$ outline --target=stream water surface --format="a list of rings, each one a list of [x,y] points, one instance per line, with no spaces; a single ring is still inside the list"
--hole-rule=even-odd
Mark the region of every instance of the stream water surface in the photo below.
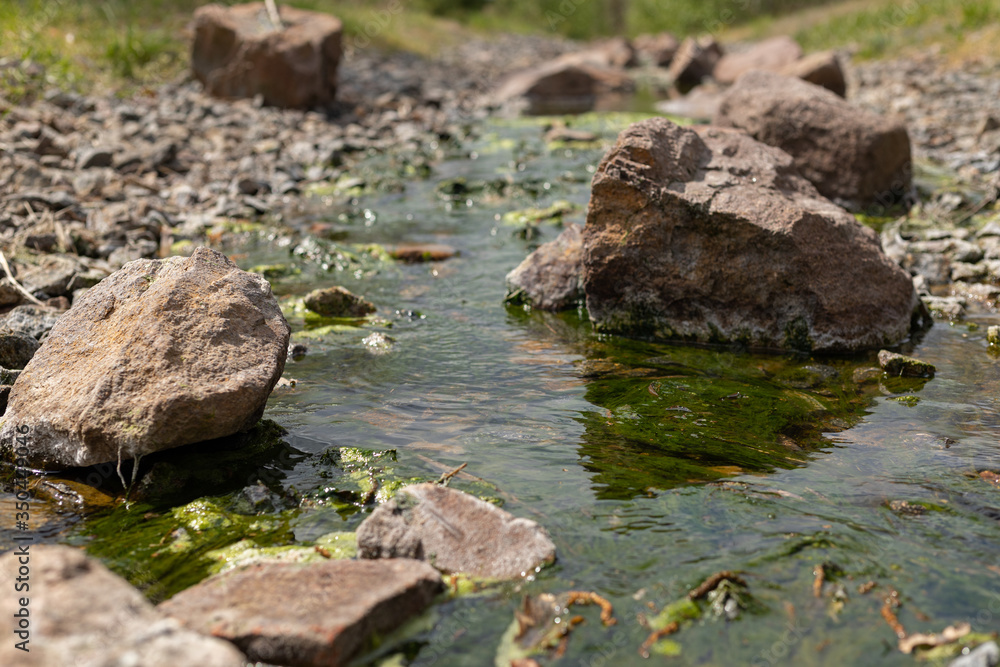
[[[293,456],[286,456],[274,485],[309,497],[330,481],[316,461],[332,448],[395,450],[394,475],[429,480],[466,463],[454,486],[487,493],[513,513],[545,525],[559,549],[557,563],[520,581],[440,602],[397,653],[377,658],[412,665],[492,665],[525,595],[592,590],[612,603],[617,624],[604,627],[596,607],[573,608],[586,619],[570,633],[560,665],[643,665],[640,650],[660,612],[717,571],[737,572],[744,582],[716,606],[701,600],[699,614],[652,647],[653,661],[681,665],[910,665],[918,659],[902,653],[882,611],[887,596],[900,601],[894,612],[907,632],[939,632],[949,625],[968,621],[974,634],[1000,631],[1000,488],[978,473],[1000,469],[1000,362],[985,342],[986,327],[1000,318],[985,311],[955,325],[940,322],[903,350],[938,366],[932,380],[889,379],[872,370],[875,357],[813,358],[656,344],[594,334],[582,311],[555,315],[504,305],[504,276],[537,244],[559,234],[557,223],[509,224],[511,211],[565,201],[572,209],[561,220],[582,223],[593,170],[628,116],[611,114],[579,118],[575,126],[597,132],[602,141],[576,147],[544,143],[541,120],[486,123],[462,144],[442,145],[429,168],[414,168],[412,156],[374,155],[357,168],[358,181],[305,198],[301,219],[284,222],[300,229],[320,221],[343,243],[447,243],[460,252],[448,261],[413,264],[362,262],[337,270],[338,259],[324,242],[302,243],[280,234],[251,234],[234,252],[243,266],[283,263],[302,272],[273,282],[275,293],[286,301],[315,287],[340,284],[376,303],[382,322],[296,332],[310,352],[285,368],[297,385],[274,392],[265,416],[284,426]],[[280,543],[306,544],[331,531],[353,531],[370,509],[317,501],[280,512]],[[126,572],[115,536],[103,533],[98,518],[65,523],[57,539],[83,544]],[[376,330],[394,340],[386,352],[362,342]],[[294,332],[316,325],[290,313]]]

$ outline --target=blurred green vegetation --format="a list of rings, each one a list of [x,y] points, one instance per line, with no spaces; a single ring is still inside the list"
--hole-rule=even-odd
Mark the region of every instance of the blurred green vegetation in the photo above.
[[[851,46],[858,57],[882,57],[937,43],[949,51],[975,56],[984,49],[989,53],[1000,34],[1000,0],[534,0],[279,0],[279,6],[293,6],[335,14],[343,20],[347,47],[405,50],[427,55],[474,35],[485,36],[502,32],[517,32],[590,39],[613,35],[670,31],[681,37],[709,32],[725,40],[755,38],[777,33],[793,34],[807,50]],[[0,5],[0,94],[15,101],[29,98],[51,85],[80,90],[106,86],[129,94],[139,87],[181,77],[187,72],[191,14],[204,0],[1,0]]]

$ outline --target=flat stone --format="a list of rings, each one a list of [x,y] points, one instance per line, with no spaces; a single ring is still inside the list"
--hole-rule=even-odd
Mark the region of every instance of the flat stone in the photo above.
[[[426,560],[445,573],[462,573],[485,578],[509,579],[523,576],[539,567],[555,561],[556,549],[545,529],[533,521],[515,517],[502,509],[468,494],[436,484],[425,483],[404,487],[392,499],[382,504],[362,523],[357,532],[359,555],[363,558],[415,558]]]
[[[908,356],[886,350],[880,350],[878,354],[879,365],[888,375],[909,377],[930,378],[934,377],[936,370],[934,365]]]
[[[570,222],[557,238],[539,247],[506,276],[508,303],[523,303],[542,310],[557,311],[573,307],[584,300],[582,256],[583,252],[581,230],[579,225]]]
[[[391,257],[400,261],[412,263],[434,261],[443,261],[457,255],[457,249],[444,244],[401,244],[394,246],[388,247],[387,251]]]
[[[30,638],[27,653],[17,649],[14,644],[21,639],[10,632],[0,646],[0,664],[27,667],[100,667],[133,665],[147,667],[166,667],[174,665],[197,665],[207,667],[242,667],[245,663],[244,656],[228,642],[184,629],[178,622],[158,612],[137,589],[80,550],[61,545],[31,544],[29,548],[30,590],[19,595],[14,592],[20,557],[14,550],[0,556],[0,585],[11,593],[0,597],[0,615],[11,620],[19,610],[19,597],[29,598]]]
[[[912,162],[909,136],[903,123],[854,106],[830,91],[802,80],[770,72],[752,71],[742,76],[726,94],[713,121],[716,125],[735,128],[766,144],[780,148],[791,155],[799,172],[816,186],[820,193],[840,204],[854,208],[885,207],[909,195],[912,188]]]
[[[375,312],[376,308],[372,303],[340,286],[314,290],[305,297],[304,304],[308,309],[320,315],[328,317],[342,317],[361,318]]]
[[[268,397],[283,370],[290,331],[265,279],[242,271],[219,252],[199,247],[191,257],[133,261],[91,289],[55,325],[14,386],[0,439],[10,444],[16,424],[32,428],[31,464],[44,468],[95,465],[247,431],[259,420]]]
[[[411,559],[376,560],[334,560],[317,563],[260,563],[222,573],[181,592],[159,605],[159,610],[181,622],[187,628],[229,640],[245,652],[249,660],[283,665],[334,667],[347,664],[376,638],[384,636],[427,608],[442,588],[440,574],[426,563]]]
[[[584,288],[588,313],[597,330],[641,337],[708,343],[738,343],[751,348],[790,349],[818,352],[851,351],[897,344],[908,336],[919,301],[909,274],[883,254],[877,234],[823,196],[797,172],[789,155],[736,131],[710,127],[682,128],[661,117],[638,122],[624,130],[595,173],[583,240]]]

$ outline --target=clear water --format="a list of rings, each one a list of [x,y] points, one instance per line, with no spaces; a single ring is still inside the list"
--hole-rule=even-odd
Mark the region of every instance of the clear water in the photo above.
[[[302,275],[273,283],[278,296],[301,294],[312,287],[340,284],[374,302],[392,327],[367,326],[308,341],[310,353],[285,369],[298,385],[273,394],[266,415],[289,430],[286,440],[304,455],[288,466],[282,484],[304,492],[323,484],[309,458],[334,445],[396,450],[399,470],[428,480],[467,462],[465,472],[494,484],[508,511],[543,523],[558,547],[558,563],[530,578],[437,605],[434,628],[415,635],[407,653],[415,665],[489,665],[523,595],[574,590],[595,591],[612,602],[618,624],[605,628],[595,607],[577,610],[587,620],[572,632],[561,665],[625,665],[645,663],[638,650],[651,631],[643,623],[716,571],[740,571],[754,602],[733,621],[706,614],[669,637],[677,665],[822,665],[913,664],[880,614],[883,597],[895,589],[903,603],[896,613],[908,632],[937,632],[960,620],[985,633],[1000,631],[1000,489],[976,475],[1000,467],[1000,361],[988,351],[984,330],[1000,318],[986,313],[973,317],[979,328],[939,323],[907,350],[939,368],[933,381],[855,380],[855,371],[873,366],[873,357],[823,359],[769,356],[632,341],[593,334],[582,313],[555,315],[504,306],[504,276],[539,242],[554,238],[559,228],[542,221],[540,238],[528,242],[498,218],[508,211],[566,200],[581,207],[564,219],[583,222],[591,172],[628,116],[582,117],[577,125],[600,133],[602,143],[581,148],[545,146],[541,121],[485,124],[462,147],[450,147],[425,178],[391,176],[405,171],[394,157],[373,157],[358,173],[383,185],[353,199],[339,194],[308,199],[297,225],[328,220],[352,243],[434,242],[452,244],[461,254],[445,262],[386,266],[374,271],[327,273],[301,260]],[[287,527],[300,543],[334,530],[353,530],[365,515],[320,508],[297,511]],[[284,242],[262,239],[238,249],[243,265],[292,260]],[[504,193],[476,191],[453,201],[441,197],[438,184],[455,178],[510,183]],[[396,340],[388,354],[374,355],[361,340],[379,328]],[[57,539],[89,540],[86,524],[55,520]],[[814,595],[815,567],[822,564],[828,574],[821,598]],[[893,510],[892,501],[906,501],[914,511]],[[878,585],[864,595],[857,588],[869,580]]]

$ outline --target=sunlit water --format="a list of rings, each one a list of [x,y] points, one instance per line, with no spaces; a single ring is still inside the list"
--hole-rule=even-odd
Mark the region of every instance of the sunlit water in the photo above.
[[[415,665],[492,665],[500,639],[524,595],[572,590],[596,591],[613,602],[617,625],[602,627],[595,607],[578,610],[587,620],[572,633],[562,664],[623,665],[643,663],[638,649],[650,632],[642,623],[716,571],[741,571],[755,602],[734,621],[709,616],[686,624],[670,638],[681,650],[670,662],[680,665],[821,665],[912,664],[879,612],[885,595],[894,588],[904,602],[896,612],[907,631],[939,632],[951,623],[968,620],[975,632],[1000,631],[1000,489],[975,474],[1000,468],[1000,361],[986,349],[985,326],[1000,322],[993,314],[973,317],[979,328],[938,323],[912,347],[912,354],[938,366],[933,381],[856,383],[854,371],[873,366],[873,357],[822,359],[766,356],[637,342],[595,335],[581,312],[555,316],[503,305],[504,277],[537,243],[556,236],[557,226],[540,222],[541,238],[528,242],[498,218],[508,211],[567,199],[581,208],[564,218],[582,223],[592,172],[623,119],[584,121],[602,134],[603,144],[580,148],[545,146],[540,123],[494,123],[434,166],[428,178],[405,178],[403,191],[309,198],[302,219],[340,224],[349,243],[440,242],[457,247],[460,256],[438,263],[395,265],[371,273],[323,272],[303,262],[302,276],[274,282],[277,295],[300,294],[313,287],[339,283],[373,301],[392,328],[366,326],[307,342],[310,354],[285,368],[297,387],[275,392],[266,415],[288,429],[287,443],[305,454],[281,482],[303,492],[322,484],[309,458],[334,445],[397,450],[398,467],[408,476],[431,479],[466,462],[465,472],[493,484],[508,511],[543,523],[558,547],[558,563],[526,580],[437,606],[435,628],[418,636]],[[317,509],[300,511],[291,522],[296,540],[306,542],[332,530],[353,530],[366,514]],[[438,184],[460,176],[469,183],[507,179],[512,184],[504,195],[474,190],[465,198],[439,196]],[[241,249],[243,265],[290,260],[288,247],[262,239]],[[389,353],[374,355],[361,340],[378,328],[396,340]],[[820,598],[814,595],[814,569],[822,563],[829,576]],[[376,174],[389,161],[376,157],[366,175]],[[892,510],[893,501],[906,501],[914,511]],[[879,585],[864,595],[857,588],[869,580]]]

